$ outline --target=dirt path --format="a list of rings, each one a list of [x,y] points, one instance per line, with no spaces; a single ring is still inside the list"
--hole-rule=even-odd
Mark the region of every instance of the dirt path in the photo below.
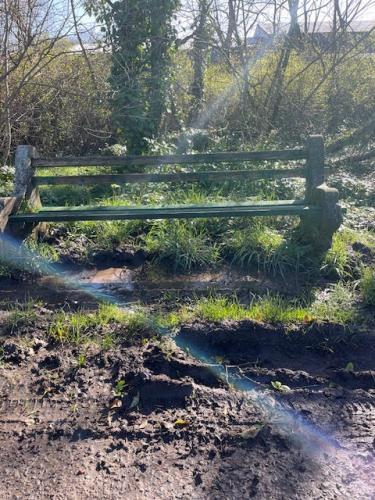
[[[3,353],[0,377],[2,401],[0,419],[1,452],[0,459],[0,498],[109,499],[218,499],[235,498],[286,499],[335,498],[374,499],[374,431],[375,427],[374,338],[369,334],[346,338],[338,329],[311,332],[303,337],[297,333],[288,337],[273,328],[250,322],[217,325],[194,324],[183,329],[175,340],[191,354],[176,347],[173,340],[151,341],[144,345],[120,346],[105,352],[90,347],[83,363],[78,363],[78,349],[54,345],[37,329],[27,340],[3,335]],[[113,393],[118,380],[125,380],[125,386],[116,397]],[[287,386],[282,392],[271,389],[272,380]],[[354,364],[354,372],[346,369],[348,361]]]

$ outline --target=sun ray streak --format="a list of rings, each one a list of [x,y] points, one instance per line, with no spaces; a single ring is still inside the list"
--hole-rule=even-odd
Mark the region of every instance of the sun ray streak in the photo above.
[[[190,340],[180,340],[177,335],[175,339],[177,345],[191,356],[208,366],[215,376],[226,382],[233,388],[243,394],[244,401],[257,407],[260,413],[265,416],[265,422],[271,425],[276,429],[288,436],[289,440],[294,443],[307,455],[318,459],[329,456],[333,459],[340,458],[347,460],[355,467],[360,467],[360,460],[346,445],[341,443],[332,435],[308,420],[305,416],[294,410],[274,394],[272,390],[262,387],[257,383],[244,376],[240,376],[222,364],[214,362],[215,357],[209,352],[204,351]],[[120,299],[108,291],[99,290],[91,284],[83,283],[65,272],[60,268],[12,237],[3,235],[0,239],[0,261],[10,266],[30,272],[38,268],[39,273],[49,277],[54,277],[56,286],[62,285],[80,290],[99,302],[104,301],[118,305],[131,313],[135,311],[133,305]],[[158,327],[158,333],[162,336],[173,337],[173,333],[169,329]]]

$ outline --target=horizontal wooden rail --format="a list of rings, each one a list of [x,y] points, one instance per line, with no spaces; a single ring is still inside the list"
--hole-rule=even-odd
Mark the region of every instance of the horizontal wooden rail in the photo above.
[[[261,200],[243,201],[218,201],[214,203],[186,204],[182,205],[178,204],[154,206],[127,206],[105,205],[91,205],[69,206],[44,206],[42,212],[56,212],[69,211],[78,213],[87,211],[98,211],[102,212],[109,211],[122,211],[125,209],[145,209],[149,210],[170,209],[179,209],[184,208],[191,209],[218,209],[247,208],[259,207],[263,208],[281,206],[299,206],[299,207],[307,205],[307,201],[300,199],[293,199],[289,200],[283,200],[265,201]]]
[[[287,178],[306,177],[306,170],[302,167],[292,169],[264,170],[219,171],[178,173],[154,174],[139,173],[131,174],[112,174],[55,176],[36,176],[32,180],[34,186],[46,185],[95,184],[109,183],[113,184],[151,182],[153,183],[172,182],[196,182],[228,180],[231,181],[241,179],[255,180],[266,179]]]
[[[130,156],[122,157],[98,156],[76,157],[48,158],[36,158],[32,160],[33,167],[45,168],[54,167],[95,166],[157,166],[165,164],[199,164],[221,162],[259,161],[268,160],[274,161],[281,160],[298,160],[307,158],[307,152],[303,149],[295,149],[291,150],[269,151],[241,152],[232,152],[197,154],[172,155],[152,156]]]
[[[243,203],[238,205],[219,205],[203,206],[145,207],[100,207],[90,210],[86,209],[71,210],[45,210],[35,213],[17,214],[10,217],[10,220],[17,222],[60,222],[75,221],[126,220],[163,219],[182,218],[186,219],[191,218],[230,217],[259,216],[281,216],[290,215],[301,216],[311,213],[316,213],[320,211],[319,207],[293,202],[288,202],[285,204],[278,203],[273,206],[270,204],[247,204]]]

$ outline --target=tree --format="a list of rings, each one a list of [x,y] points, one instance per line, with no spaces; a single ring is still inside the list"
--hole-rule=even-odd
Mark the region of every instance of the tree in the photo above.
[[[192,60],[193,62],[193,79],[190,90],[191,98],[191,107],[189,119],[190,124],[193,125],[198,121],[202,107],[204,92],[204,74],[206,63],[206,57],[208,46],[209,35],[208,18],[209,11],[212,1],[208,0],[199,0],[198,5],[198,14],[196,20],[196,26],[193,35]]]
[[[106,35],[112,46],[112,69],[110,81],[113,91],[113,116],[119,138],[127,143],[129,153],[138,154],[143,152],[147,147],[147,139],[156,135],[159,130],[162,117],[166,107],[166,95],[169,84],[170,70],[170,56],[176,40],[176,35],[173,23],[173,17],[179,3],[177,0],[122,0],[115,3],[105,1],[94,8],[104,22]]]

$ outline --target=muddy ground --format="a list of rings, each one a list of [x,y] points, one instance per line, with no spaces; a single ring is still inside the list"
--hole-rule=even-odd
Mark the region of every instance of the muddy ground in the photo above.
[[[217,324],[196,323],[185,326],[173,336],[125,341],[107,351],[91,346],[81,358],[82,348],[57,344],[46,334],[50,307],[47,299],[33,324],[11,329],[7,326],[6,313],[2,314],[0,383],[1,397],[0,432],[0,498],[109,499],[311,499],[375,499],[374,431],[375,427],[375,334],[370,332],[348,332],[334,325],[314,325],[305,331],[285,332],[279,328],[248,321]]]

